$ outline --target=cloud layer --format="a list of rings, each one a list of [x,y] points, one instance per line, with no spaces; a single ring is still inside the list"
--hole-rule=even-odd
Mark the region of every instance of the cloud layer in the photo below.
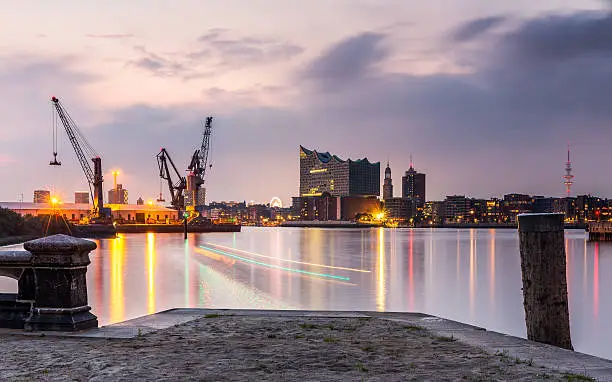
[[[446,30],[430,45],[443,48],[444,57],[463,70],[451,73],[433,68],[425,75],[390,68],[388,64],[411,48],[394,30],[361,29],[318,50],[277,37],[247,37],[226,29],[211,29],[195,36],[190,47],[182,49],[180,54],[156,53],[142,46],[135,48],[136,56],[125,70],[136,70],[172,81],[198,81],[280,62],[294,62],[282,86],[253,80],[253,87],[238,90],[202,84],[202,99],[183,105],[128,105],[108,113],[105,123],[84,123],[87,137],[104,156],[106,168],[121,167],[132,199],[152,197],[160,191],[154,154],[165,145],[179,163],[185,164],[201,138],[201,122],[207,114],[215,115],[208,194],[212,199],[265,200],[280,195],[286,203],[298,190],[298,145],[332,152],[342,157],[362,157],[391,162],[396,189],[413,153],[416,167],[428,174],[428,199],[439,199],[448,194],[464,194],[483,197],[511,192],[558,195],[563,192],[562,175],[567,140],[572,143],[576,175],[575,192],[612,196],[612,187],[596,169],[612,166],[607,151],[612,138],[611,122],[612,66],[612,16],[606,11],[539,15],[524,19],[493,15],[467,20]],[[49,114],[29,111],[27,105],[43,104],[52,88],[75,95],[67,105],[75,118],[88,114],[91,107],[79,99],[83,89],[102,79],[77,70],[72,61],[18,60],[0,72],[0,85],[15,92],[11,103],[0,107],[13,128],[33,120],[32,131],[2,130],[0,141],[9,146],[5,154],[24,166],[20,170],[41,174],[36,181],[6,166],[0,167],[0,176],[15,178],[19,187],[9,185],[3,198],[9,199],[24,187],[34,188],[55,182],[43,164],[48,163],[47,136],[35,136]],[[76,179],[64,188],[82,189],[78,166],[65,169],[65,179]],[[24,155],[22,146],[28,144],[42,153]],[[70,147],[65,144],[61,155],[69,156]],[[264,99],[277,100],[268,104]]]

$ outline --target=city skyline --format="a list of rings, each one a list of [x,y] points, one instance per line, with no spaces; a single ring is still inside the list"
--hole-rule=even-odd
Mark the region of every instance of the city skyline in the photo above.
[[[106,193],[112,186],[111,170],[121,169],[120,181],[130,192],[130,199],[157,199],[160,187],[154,158],[160,147],[166,147],[183,168],[200,140],[204,117],[215,115],[211,149],[212,168],[207,179],[207,200],[253,200],[265,202],[278,195],[287,206],[299,177],[296,152],[299,145],[331,151],[344,158],[366,157],[383,163],[388,158],[396,175],[408,170],[410,152],[415,154],[415,169],[427,174],[427,200],[440,200],[454,194],[488,197],[510,192],[557,196],[565,194],[562,175],[568,139],[572,145],[573,195],[589,194],[612,197],[612,184],[596,170],[612,164],[606,156],[611,116],[607,103],[612,88],[607,70],[612,59],[612,44],[600,37],[612,30],[612,19],[607,2],[548,0],[537,2],[519,1],[507,4],[473,0],[461,4],[390,1],[382,5],[372,1],[297,4],[269,1],[254,2],[248,13],[237,0],[219,4],[188,1],[173,9],[164,1],[126,4],[110,1],[103,10],[84,4],[34,2],[8,5],[0,20],[8,32],[0,40],[3,50],[0,66],[0,85],[9,95],[0,107],[4,120],[0,135],[0,176],[7,180],[0,191],[0,201],[26,199],[34,190],[54,187],[68,198],[76,191],[86,189],[85,180],[63,131],[59,141],[60,168],[48,168],[51,151],[50,96],[58,96],[103,159]],[[281,20],[272,24],[264,20],[282,14]],[[77,21],[67,26],[60,21],[67,17]],[[549,78],[541,73],[556,73]]]

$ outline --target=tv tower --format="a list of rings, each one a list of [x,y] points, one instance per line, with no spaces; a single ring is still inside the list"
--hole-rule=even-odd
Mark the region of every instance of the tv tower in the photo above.
[[[565,170],[566,174],[563,176],[564,182],[563,182],[566,188],[566,193],[568,198],[569,197],[571,193],[571,187],[573,183],[572,179],[575,177],[571,174],[572,170],[570,156],[570,147],[568,143],[567,160]]]

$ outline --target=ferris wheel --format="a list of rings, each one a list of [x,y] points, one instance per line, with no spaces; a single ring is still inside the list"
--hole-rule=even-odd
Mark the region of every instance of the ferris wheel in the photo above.
[[[275,207],[282,208],[282,202],[280,198],[278,197],[273,197],[270,201],[270,207]]]

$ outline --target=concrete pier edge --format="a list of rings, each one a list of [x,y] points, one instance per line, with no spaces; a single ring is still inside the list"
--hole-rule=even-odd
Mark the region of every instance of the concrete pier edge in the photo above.
[[[267,310],[230,309],[175,308],[110,325],[78,332],[28,332],[10,329],[0,329],[0,335],[13,335],[57,337],[70,337],[108,339],[123,339],[136,338],[160,330],[206,317],[227,316],[256,316],[308,318],[372,318],[393,321],[409,326],[419,326],[429,331],[436,336],[452,337],[458,341],[481,349],[493,355],[509,357],[517,362],[522,362],[570,374],[580,374],[598,380],[607,381],[612,380],[612,361],[598,357],[530,341],[525,339],[487,330],[483,328],[422,313],[346,311]]]

